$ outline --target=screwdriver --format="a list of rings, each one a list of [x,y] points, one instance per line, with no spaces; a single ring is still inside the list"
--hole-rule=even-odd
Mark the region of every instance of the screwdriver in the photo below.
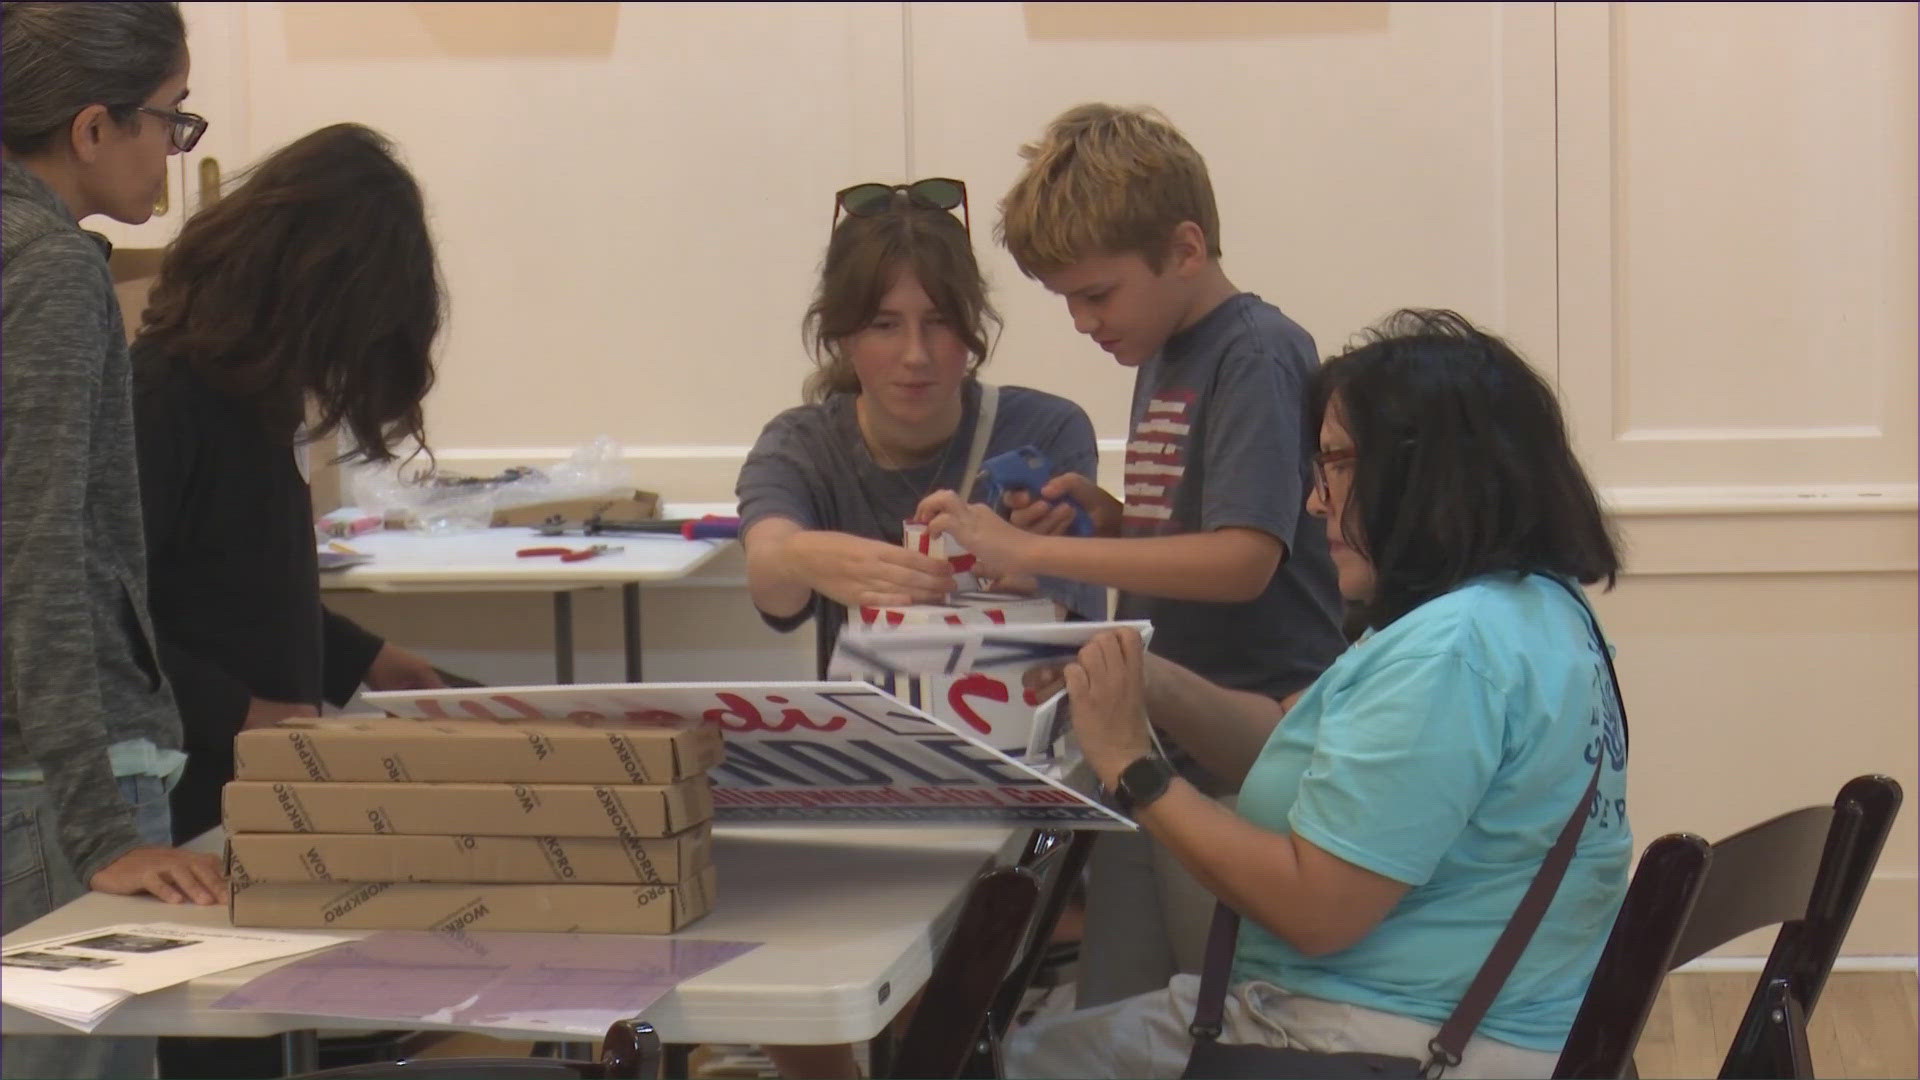
[[[604,533],[676,534],[687,540],[712,539],[737,539],[741,520],[735,516],[709,514],[698,518],[626,522],[591,518],[585,524],[585,532],[590,535]]]

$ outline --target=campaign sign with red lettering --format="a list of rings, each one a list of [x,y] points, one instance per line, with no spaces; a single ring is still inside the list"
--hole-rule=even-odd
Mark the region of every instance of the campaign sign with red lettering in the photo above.
[[[941,675],[920,679],[893,678],[884,672],[841,673],[844,677],[865,679],[952,723],[963,723],[996,748],[1018,758],[1026,749],[1040,697],[1023,687],[1019,673],[975,671],[957,675]],[[891,607],[862,606],[856,610],[861,628],[873,630],[905,629],[935,625],[971,625],[988,626],[1029,625],[1059,621],[1054,601],[1046,598],[985,593],[951,594],[944,603]]]
[[[996,625],[1050,623],[1058,620],[1054,602],[1048,598],[986,593],[957,593],[949,596],[945,603],[898,606],[861,606],[856,610],[860,626],[867,629],[882,629],[929,625],[958,625],[969,624]]]
[[[1134,824],[1073,787],[998,750],[965,723],[946,722],[870,684],[854,682],[608,684],[367,693],[366,701],[396,716],[430,719],[466,718],[502,722],[538,719],[617,720],[640,724],[702,719],[725,732],[727,758],[711,772],[716,818],[721,822],[1006,824],[1019,826],[1132,829]]]
[[[899,677],[949,676],[988,672],[1017,681],[1027,669],[1065,664],[1073,660],[1087,641],[1104,631],[1131,627],[1150,642],[1153,625],[1147,621],[1114,622],[1064,622],[1015,625],[978,624],[907,626],[890,629],[857,627],[850,623],[838,639],[828,670],[829,678],[864,678],[869,672]]]
[[[902,523],[902,545],[920,554],[947,561],[954,576],[957,592],[974,592],[982,583],[975,571],[977,559],[951,536],[932,536],[925,524],[906,521]]]

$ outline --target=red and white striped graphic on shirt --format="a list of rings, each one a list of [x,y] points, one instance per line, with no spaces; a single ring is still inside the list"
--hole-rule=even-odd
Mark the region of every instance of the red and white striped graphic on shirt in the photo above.
[[[1126,449],[1124,530],[1130,533],[1152,533],[1165,531],[1173,511],[1173,497],[1183,476],[1195,391],[1190,389],[1170,389],[1154,394],[1136,425]]]

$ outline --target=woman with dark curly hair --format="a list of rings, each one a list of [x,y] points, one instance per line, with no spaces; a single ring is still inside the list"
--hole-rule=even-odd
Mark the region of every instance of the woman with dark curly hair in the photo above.
[[[421,402],[435,378],[431,350],[442,320],[442,294],[420,189],[382,136],[356,124],[337,124],[307,135],[262,160],[235,190],[195,215],[167,251],[133,348],[140,468],[155,617],[162,661],[180,703],[190,764],[172,796],[175,836],[186,839],[219,823],[221,786],[233,775],[233,737],[243,728],[316,713],[323,700],[343,705],[364,682],[378,690],[439,686],[433,666],[321,607],[310,495],[302,464],[307,447],[341,434],[348,460],[387,461],[424,439]]]
[[[420,189],[384,136],[345,122],[310,133],[259,161],[236,188],[191,218],[165,255],[132,351],[142,496],[160,658],[180,704],[189,761],[171,796],[175,836],[185,840],[219,824],[222,787],[234,774],[234,736],[243,728],[317,713],[323,701],[343,705],[363,683],[376,689],[436,688],[442,682],[427,660],[383,641],[321,605],[311,499],[304,467],[309,447],[345,444],[344,460],[383,462],[425,446],[421,402],[434,380],[432,348],[443,318],[442,290]],[[273,1075],[279,1064],[278,1041],[168,1038],[158,1046],[162,1077],[222,1078]]]

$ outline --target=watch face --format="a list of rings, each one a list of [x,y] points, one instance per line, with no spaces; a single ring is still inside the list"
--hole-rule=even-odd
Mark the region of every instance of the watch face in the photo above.
[[[1149,804],[1164,793],[1174,775],[1174,769],[1166,759],[1156,756],[1148,756],[1135,761],[1124,769],[1119,778],[1117,793],[1125,811],[1130,813]]]

